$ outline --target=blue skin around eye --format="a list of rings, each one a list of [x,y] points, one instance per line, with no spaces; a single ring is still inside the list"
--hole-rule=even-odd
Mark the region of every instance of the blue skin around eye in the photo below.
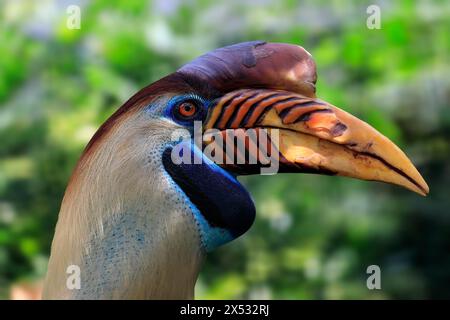
[[[195,120],[202,120],[201,116],[206,114],[207,110],[209,106],[209,102],[201,97],[197,95],[193,94],[187,94],[185,95],[175,96],[170,99],[164,112],[164,116],[180,124],[188,126],[192,125],[192,120],[185,120],[185,121],[175,118],[173,111],[174,107],[178,106],[181,102],[186,101],[194,101],[198,102],[198,106],[202,108],[199,115],[201,119],[192,119]]]

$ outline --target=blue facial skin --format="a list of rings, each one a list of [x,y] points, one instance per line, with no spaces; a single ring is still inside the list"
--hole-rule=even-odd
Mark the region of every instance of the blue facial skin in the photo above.
[[[247,190],[237,181],[236,177],[217,165],[204,155],[202,151],[190,139],[178,142],[176,151],[187,152],[192,160],[188,163],[175,164],[170,156],[174,149],[174,145],[169,145],[163,153],[163,164],[165,169],[180,190],[185,193],[191,205],[195,219],[198,225],[203,247],[208,252],[238,237],[247,231],[253,223],[255,215],[255,209],[254,204]],[[174,117],[173,108],[186,100],[190,101],[205,102],[196,96],[183,96],[174,98],[169,101],[166,114],[170,119],[179,123],[179,119]],[[190,128],[190,124],[185,122],[184,127]],[[195,117],[196,120],[201,120]]]

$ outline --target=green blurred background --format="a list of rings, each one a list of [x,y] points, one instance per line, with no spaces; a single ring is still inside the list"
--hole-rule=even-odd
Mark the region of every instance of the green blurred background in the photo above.
[[[217,250],[208,257],[196,288],[197,298],[221,298],[342,299],[450,298],[450,143],[450,1],[310,1],[278,0],[186,1],[177,0],[63,1],[34,1],[2,0],[0,7],[0,298],[9,298],[9,287],[15,283],[36,282],[44,276],[56,219],[68,178],[83,148],[100,124],[137,90],[173,71],[191,59],[212,49],[241,41],[260,40],[301,44],[314,56],[318,66],[318,96],[358,116],[392,139],[409,155],[429,184],[432,193],[424,198],[398,187],[343,178],[308,175],[255,176],[242,179],[254,196],[257,208],[257,221],[245,236]],[[66,29],[67,7],[72,4],[81,5],[81,30]],[[381,9],[381,30],[370,30],[366,27],[367,7],[376,3]],[[366,268],[372,264],[380,265],[382,290],[368,290]]]

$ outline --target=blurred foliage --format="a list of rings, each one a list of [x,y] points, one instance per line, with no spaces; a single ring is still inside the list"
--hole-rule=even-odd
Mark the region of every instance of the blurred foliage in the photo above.
[[[208,257],[196,289],[198,298],[272,298],[295,299],[328,298],[450,298],[450,199],[449,194],[450,174],[450,63],[450,3],[446,1],[321,1],[269,0],[233,1],[192,0],[46,1],[7,0],[0,3],[0,295],[7,298],[7,289],[12,282],[42,278],[45,273],[50,245],[61,199],[69,176],[80,153],[98,126],[135,91],[171,72],[187,61],[211,49],[238,42],[257,39],[302,44],[316,59],[319,74],[318,96],[347,110],[370,123],[403,148],[420,170],[430,185],[431,193],[426,199],[394,186],[335,177],[300,175],[255,176],[242,179],[254,197],[258,211],[256,223],[245,236],[217,250]],[[382,291],[366,289],[366,267],[372,264],[380,265],[382,273]],[[66,29],[66,7],[78,3],[82,9],[81,30]],[[371,3],[381,7],[382,29],[368,30],[366,9]]]

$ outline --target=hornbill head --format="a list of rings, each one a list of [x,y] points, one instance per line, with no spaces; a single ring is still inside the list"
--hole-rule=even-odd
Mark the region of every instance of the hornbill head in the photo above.
[[[195,121],[199,121],[204,135],[200,142],[193,146],[184,145],[182,153],[176,152],[181,157],[183,152],[192,147],[192,159],[199,157],[205,161],[178,163],[173,158],[173,141],[169,142],[162,154],[165,169],[200,210],[199,223],[205,247],[211,249],[244,233],[250,226],[253,220],[254,210],[246,192],[235,179],[236,175],[264,172],[264,167],[271,168],[271,161],[280,161],[273,169],[280,172],[313,173],[344,176],[367,180],[381,181],[402,186],[422,195],[427,195],[429,187],[409,159],[395,144],[368,124],[337,107],[316,97],[316,67],[311,55],[300,46],[279,43],[249,42],[221,48],[208,53],[185,65],[163,81],[181,81],[186,88],[167,93],[166,100],[156,108],[151,103],[148,109],[173,125],[173,131],[181,126],[192,132]],[[265,142],[260,140],[259,133],[267,135]],[[206,155],[200,153],[206,150],[210,151]],[[242,150],[236,147],[241,142]],[[216,154],[223,150],[222,156]]]
[[[381,181],[402,186],[421,195],[426,195],[429,191],[427,184],[406,155],[390,140],[368,124],[343,110],[316,97],[316,66],[310,54],[300,46],[280,43],[269,43],[256,41],[237,44],[215,50],[204,55],[183,66],[174,73],[143,89],[130,99],[103,127],[99,133],[119,119],[126,121],[125,113],[146,114],[153,128],[159,129],[157,147],[144,139],[136,147],[154,154],[157,149],[164,169],[197,209],[194,215],[197,223],[204,248],[208,251],[239,236],[249,229],[254,219],[255,209],[250,196],[237,180],[235,176],[260,173],[288,172],[338,175],[367,180]],[[197,123],[202,134],[198,142],[194,130]],[[129,126],[138,128],[135,116],[129,118],[136,123]],[[146,125],[136,133],[145,132]],[[97,141],[95,136],[88,148]]]
[[[160,279],[170,264],[184,263],[189,265],[192,243],[198,243],[201,252],[209,251],[243,234],[253,224],[255,208],[251,197],[235,177],[245,174],[287,172],[338,175],[367,180],[381,181],[402,186],[424,196],[430,189],[409,159],[396,145],[368,124],[337,107],[316,97],[316,68],[310,54],[300,46],[279,43],[247,42],[214,50],[183,66],[178,70],[136,93],[102,125],[88,145],[69,183],[61,210],[52,250],[52,257],[77,247],[80,253],[76,257],[68,256],[65,261],[87,261],[93,258],[100,267],[112,258],[103,251],[103,244],[93,241],[86,250],[82,244],[74,245],[79,234],[93,234],[94,239],[109,239],[102,242],[123,248],[123,241],[117,241],[117,234],[127,234],[131,244],[122,249],[140,256],[140,244],[148,239],[150,261],[138,270],[149,270],[158,289],[151,292],[158,296],[165,284]],[[50,261],[48,280],[52,272],[66,263]],[[188,268],[177,269],[167,277],[167,282]],[[170,297],[176,296],[178,283],[172,285]],[[183,224],[190,224],[189,235],[183,235]],[[78,227],[77,231],[68,230],[67,224]],[[202,134],[197,142],[196,129]],[[146,228],[151,224],[152,231],[147,233]],[[88,272],[92,276],[99,267]]]

